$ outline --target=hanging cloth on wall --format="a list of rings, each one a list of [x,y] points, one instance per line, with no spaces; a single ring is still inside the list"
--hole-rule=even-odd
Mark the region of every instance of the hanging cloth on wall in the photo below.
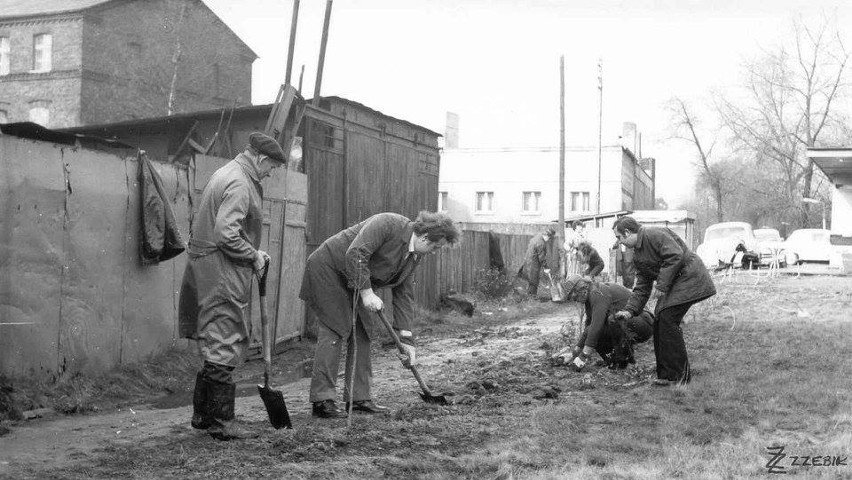
[[[140,260],[143,265],[155,264],[172,258],[185,251],[185,245],[180,234],[171,205],[165,193],[162,180],[151,164],[144,151],[139,151],[138,156],[139,168],[138,179],[140,187],[141,203],[141,230]]]

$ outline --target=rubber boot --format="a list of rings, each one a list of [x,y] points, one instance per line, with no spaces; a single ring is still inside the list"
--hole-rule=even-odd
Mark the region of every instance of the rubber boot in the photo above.
[[[210,382],[205,379],[200,371],[196,377],[193,399],[193,413],[191,421],[191,426],[196,429],[207,429],[211,426],[210,409]]]
[[[249,431],[241,427],[235,419],[234,411],[235,397],[235,383],[219,383],[213,382],[210,385],[211,399],[211,424],[207,431],[214,439],[225,441],[258,437],[259,433],[255,432]]]

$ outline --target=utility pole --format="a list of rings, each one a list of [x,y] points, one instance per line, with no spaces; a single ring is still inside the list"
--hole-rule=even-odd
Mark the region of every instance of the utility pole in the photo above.
[[[291,24],[290,36],[288,48],[288,52],[285,81],[285,85],[290,85],[292,67],[293,61],[297,27],[300,2],[300,0],[294,0]]]
[[[558,227],[559,241],[559,245],[564,244],[565,234],[565,120],[564,103],[565,91],[564,68],[564,55],[560,55],[560,146],[559,169],[559,223]]]
[[[599,59],[598,66],[599,73],[598,78],[599,100],[599,127],[598,150],[598,184],[597,188],[596,211],[599,215],[601,212],[601,188],[602,182],[601,183],[602,166],[602,109],[603,87],[602,59]]]
[[[316,77],[315,88],[313,100],[313,106],[318,107],[320,100],[320,91],[322,79],[325,55],[328,37],[329,27],[333,0],[327,0],[322,36],[318,66]]]

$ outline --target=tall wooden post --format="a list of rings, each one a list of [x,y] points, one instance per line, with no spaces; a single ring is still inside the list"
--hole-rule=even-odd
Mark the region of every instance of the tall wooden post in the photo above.
[[[564,104],[565,90],[564,67],[564,55],[560,55],[560,146],[559,169],[559,207],[558,244],[558,250],[560,253],[560,265],[565,264],[562,260],[563,254],[561,246],[563,245],[565,238],[565,119]],[[567,272],[560,272],[563,275]]]
[[[289,43],[288,48],[288,53],[285,77],[285,86],[290,84],[294,52],[297,25],[300,0],[294,0]]]
[[[328,36],[331,12],[333,0],[327,0],[322,36],[318,66],[316,78],[314,95],[312,101],[314,106],[319,106],[320,96],[320,91],[322,79],[324,62]]]
[[[599,59],[598,67],[599,73],[598,79],[599,99],[599,128],[598,151],[598,181],[596,207],[596,213],[601,214],[601,189],[602,181],[601,183],[602,167],[602,98],[603,94],[602,67],[602,59]],[[597,218],[596,220],[596,227],[597,225]]]

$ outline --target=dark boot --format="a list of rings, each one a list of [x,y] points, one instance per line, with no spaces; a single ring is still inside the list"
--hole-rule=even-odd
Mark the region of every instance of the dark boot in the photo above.
[[[391,410],[389,407],[382,406],[375,403],[371,400],[365,400],[361,401],[354,401],[352,407],[352,412],[362,412],[372,414],[390,414]],[[349,402],[346,402],[345,407],[346,412],[350,411],[349,410]]]
[[[346,411],[342,411],[337,407],[335,402],[331,399],[312,403],[312,416],[320,418],[340,418],[348,416]]]
[[[235,396],[235,384],[231,383],[223,383],[211,382],[210,387],[211,400],[210,404],[211,424],[207,431],[214,439],[226,441],[257,437],[259,433],[246,430],[239,425],[235,418],[234,412]]]
[[[211,426],[210,409],[210,382],[205,379],[200,371],[196,377],[193,399],[193,413],[191,421],[191,426],[196,429],[207,429]]]

